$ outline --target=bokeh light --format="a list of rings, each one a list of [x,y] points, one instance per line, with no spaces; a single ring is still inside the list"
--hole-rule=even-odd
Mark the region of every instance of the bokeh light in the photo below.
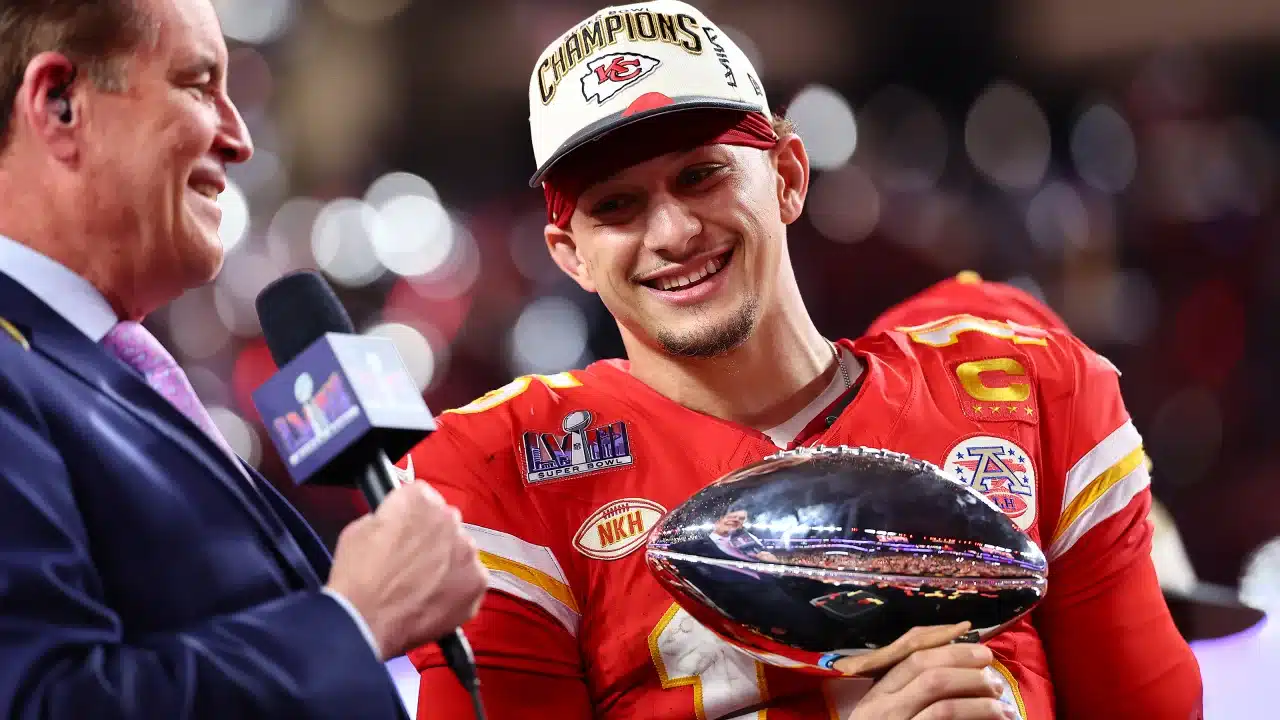
[[[433,198],[416,195],[401,195],[386,200],[382,205],[370,236],[374,254],[381,264],[398,275],[413,276],[428,274],[438,270],[448,259],[454,248],[454,223],[443,206]]]
[[[1048,121],[1034,98],[1025,89],[1006,83],[998,83],[989,87],[973,104],[965,123],[965,145],[972,163],[995,184],[1008,189],[1026,189],[1036,186],[1045,175],[1050,159],[1050,131]]]
[[[508,354],[513,372],[518,375],[559,372],[576,366],[583,358],[587,345],[587,319],[581,308],[570,300],[555,295],[534,300],[521,313],[515,323],[508,342]]]
[[[272,262],[282,273],[316,267],[315,258],[311,250],[312,235],[316,220],[324,207],[323,203],[312,198],[299,197],[290,199],[280,205],[269,222],[264,240],[265,249]]]
[[[377,280],[386,272],[386,268],[379,260],[373,246],[373,236],[381,219],[376,209],[362,201],[351,198],[340,198],[323,207],[317,215],[312,229],[311,246],[318,267],[338,284],[350,287],[363,287]]]
[[[1119,193],[1127,188],[1135,176],[1137,163],[1136,144],[1129,124],[1116,110],[1106,104],[1098,104],[1091,107],[1081,115],[1072,132],[1070,143],[1073,161],[1080,176],[1088,184],[1098,190],[1109,193]]]
[[[436,367],[435,351],[423,332],[409,325],[396,322],[389,322],[376,325],[365,331],[367,335],[386,338],[392,341],[419,390],[424,390],[430,385],[435,375]]]
[[[252,44],[263,44],[278,39],[288,28],[294,17],[295,9],[294,0],[219,0],[215,4],[224,35],[230,39]]]
[[[437,190],[429,181],[422,177],[412,173],[400,171],[395,171],[383,175],[374,180],[366,191],[364,197],[365,202],[380,210],[388,202],[404,196],[416,196],[438,201],[440,200]]]
[[[508,240],[512,260],[519,273],[527,279],[539,284],[551,283],[560,280],[564,276],[549,253],[544,237],[544,228],[548,223],[546,211],[538,208],[521,216],[512,224]]]
[[[216,405],[210,405],[208,409],[209,414],[217,428],[237,455],[243,459],[252,466],[260,465],[262,452],[261,441],[257,430],[231,409]]]
[[[1060,252],[1066,249],[1080,249],[1088,244],[1090,228],[1088,212],[1078,192],[1065,182],[1055,181],[1048,184],[1031,199],[1026,212],[1026,226],[1031,238],[1039,247],[1048,252]]]
[[[869,175],[858,166],[847,165],[822,175],[813,181],[807,202],[809,218],[815,229],[827,238],[839,242],[854,242],[864,239],[875,229],[880,219],[881,203],[880,195]]]
[[[217,203],[222,213],[221,222],[219,228],[219,235],[225,252],[231,252],[241,243],[249,229],[250,217],[249,209],[246,197],[239,187],[234,181],[228,180],[226,187],[223,192],[218,195]]]
[[[795,125],[797,133],[804,140],[812,167],[819,169],[833,169],[846,163],[853,154],[857,144],[857,127],[853,111],[846,99],[830,87],[814,84],[803,88],[789,103],[786,113]]]
[[[922,191],[936,186],[945,170],[949,145],[947,126],[941,114],[929,100],[919,92],[900,85],[891,85],[875,93],[868,101],[859,114],[858,128],[860,140],[859,156],[861,164],[871,169],[886,189],[903,192]]]
[[[223,325],[237,336],[252,337],[261,333],[255,303],[258,293],[282,274],[263,251],[243,250],[227,256],[224,266],[214,284],[215,306]]]
[[[168,305],[165,311],[166,325],[173,348],[179,356],[194,360],[199,360],[211,357],[225,347],[230,340],[229,332],[219,317],[214,300],[214,289],[211,285],[188,291]]]

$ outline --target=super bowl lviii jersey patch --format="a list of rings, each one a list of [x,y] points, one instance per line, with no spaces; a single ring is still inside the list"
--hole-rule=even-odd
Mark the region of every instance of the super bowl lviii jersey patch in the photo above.
[[[566,415],[561,422],[561,432],[547,431],[527,431],[522,434],[520,452],[526,469],[525,480],[531,484],[561,479],[630,466],[634,461],[630,439],[626,422],[619,420],[596,425],[590,410],[576,410]]]

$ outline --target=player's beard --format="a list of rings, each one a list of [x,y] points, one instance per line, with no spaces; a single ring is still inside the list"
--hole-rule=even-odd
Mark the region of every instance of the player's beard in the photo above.
[[[716,357],[736,348],[746,341],[754,330],[757,321],[759,304],[756,297],[748,297],[739,306],[737,310],[726,322],[718,324],[704,323],[693,331],[678,333],[661,329],[656,335],[657,340],[667,354],[678,357],[701,358]],[[697,312],[697,316],[701,317],[703,313]]]

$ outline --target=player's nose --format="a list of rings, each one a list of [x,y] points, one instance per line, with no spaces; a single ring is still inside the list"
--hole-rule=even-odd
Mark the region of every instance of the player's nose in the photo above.
[[[667,195],[660,195],[653,198],[647,209],[647,219],[644,242],[647,249],[665,256],[677,258],[690,254],[692,241],[702,232],[702,223],[686,204],[678,198]]]

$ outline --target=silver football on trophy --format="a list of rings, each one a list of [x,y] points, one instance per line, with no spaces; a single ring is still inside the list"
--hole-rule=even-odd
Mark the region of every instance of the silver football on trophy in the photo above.
[[[1047,583],[1047,561],[1037,545],[985,496],[931,464],[881,449],[812,447],[782,452],[723,477],[668,513],[650,532],[645,558],[652,573],[687,612],[716,633],[765,662],[827,674],[868,675],[882,670],[931,637],[948,641],[948,626],[970,622],[969,641],[988,638],[1032,609],[1042,599]]]

